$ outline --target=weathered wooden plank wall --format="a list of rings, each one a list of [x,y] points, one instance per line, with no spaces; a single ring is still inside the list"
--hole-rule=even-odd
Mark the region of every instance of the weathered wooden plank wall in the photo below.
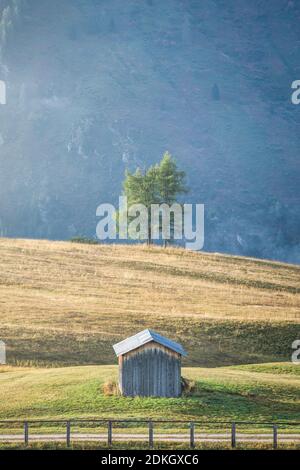
[[[149,343],[141,347],[122,356],[119,363],[120,367],[120,387],[121,391],[124,396],[145,396],[168,397],[178,397],[181,393],[181,356],[177,353],[166,348],[156,343]]]

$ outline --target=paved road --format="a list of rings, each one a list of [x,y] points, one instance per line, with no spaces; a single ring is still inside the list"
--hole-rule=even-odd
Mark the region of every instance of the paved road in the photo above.
[[[273,434],[263,434],[237,433],[236,438],[237,442],[250,442],[269,443],[273,442]],[[195,442],[231,442],[231,434],[227,433],[212,434],[204,433],[195,433]],[[32,434],[28,436],[30,442],[66,442],[66,434]],[[76,441],[107,442],[107,434],[76,433],[72,433],[71,440]],[[154,441],[175,442],[189,442],[189,435],[183,434],[166,434],[154,433]],[[127,434],[113,433],[113,441],[117,442],[140,441],[148,441],[149,437],[148,434]],[[300,443],[300,433],[296,434],[288,434],[278,433],[278,442],[291,443]],[[19,442],[24,442],[24,434],[2,434],[0,437],[0,442],[8,442],[12,443]]]

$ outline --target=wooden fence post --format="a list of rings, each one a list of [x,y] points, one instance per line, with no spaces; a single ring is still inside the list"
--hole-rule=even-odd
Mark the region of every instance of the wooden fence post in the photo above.
[[[152,449],[153,449],[154,445],[154,436],[153,427],[153,423],[150,419],[149,424],[149,448]]]
[[[231,446],[232,448],[236,448],[236,424],[234,423],[232,423],[231,438]]]
[[[111,447],[112,445],[112,421],[109,421],[108,424],[108,447]]]
[[[275,424],[273,427],[273,448],[276,449],[278,448],[278,428]]]
[[[68,421],[66,427],[66,443],[67,447],[70,447],[71,445],[71,425],[70,421]]]
[[[195,448],[195,425],[192,421],[190,424],[190,448],[193,449]]]
[[[28,422],[24,422],[24,442],[25,446],[28,446],[29,442],[29,427]]]

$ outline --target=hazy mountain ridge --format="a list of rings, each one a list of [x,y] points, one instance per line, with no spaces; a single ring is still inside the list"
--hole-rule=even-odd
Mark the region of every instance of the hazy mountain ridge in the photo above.
[[[291,104],[291,82],[300,78],[299,54],[300,34],[299,28],[300,8],[296,2],[256,0],[252,2],[177,0],[88,1],[2,0],[0,6],[7,20],[1,22],[1,79],[6,79],[8,87],[8,104],[0,110],[0,233],[7,236],[67,238],[77,234],[93,235],[96,227],[95,210],[101,202],[117,202],[125,167],[145,166],[158,160],[167,148],[187,172],[191,190],[189,200],[206,204],[206,249],[275,258],[299,263],[299,184],[300,108]]]

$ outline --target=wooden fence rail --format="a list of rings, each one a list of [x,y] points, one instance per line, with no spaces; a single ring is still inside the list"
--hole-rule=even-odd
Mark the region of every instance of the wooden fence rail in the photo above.
[[[273,428],[273,448],[276,449],[278,448],[278,429],[276,425],[274,425]]]
[[[190,425],[190,448],[193,449],[195,448],[195,426],[194,422],[191,422]]]
[[[25,422],[24,425],[24,444],[27,446],[29,443],[29,426],[28,422]]]
[[[113,424],[112,421],[108,421],[108,447],[111,447],[112,445],[113,428]]]
[[[236,448],[236,423],[232,423],[231,430],[231,446],[233,449]]]
[[[177,424],[186,425],[189,430],[189,435],[186,436],[189,442],[190,449],[194,449],[196,445],[196,436],[195,431],[196,425],[203,429],[212,427],[216,430],[216,426],[221,426],[227,428],[231,437],[231,446],[234,450],[237,446],[237,428],[243,426],[259,426],[264,429],[270,426],[271,430],[270,437],[272,437],[273,448],[278,449],[278,431],[279,427],[300,427],[300,422],[277,422],[276,424],[267,422],[226,422],[216,421],[206,422],[196,421],[190,422],[178,420],[136,420],[132,419],[128,420],[84,419],[74,419],[70,420],[38,420],[14,421],[8,420],[4,421],[0,421],[0,426],[10,427],[11,425],[23,427],[24,433],[24,442],[25,446],[29,446],[30,436],[30,427],[35,425],[50,424],[61,425],[65,426],[66,432],[65,438],[67,447],[70,447],[72,443],[72,437],[71,430],[77,425],[107,425],[107,444],[110,449],[113,444],[113,433],[114,425],[119,424],[129,424],[146,425],[148,428],[148,442],[150,450],[154,448],[155,440],[158,442],[160,438],[155,439],[155,431],[159,424]],[[299,438],[297,438],[300,442],[300,429],[298,430]],[[126,435],[128,441],[131,435]],[[256,442],[260,442],[258,438]]]
[[[153,422],[150,420],[148,424],[149,430],[149,448],[152,449],[154,448],[154,431]]]

